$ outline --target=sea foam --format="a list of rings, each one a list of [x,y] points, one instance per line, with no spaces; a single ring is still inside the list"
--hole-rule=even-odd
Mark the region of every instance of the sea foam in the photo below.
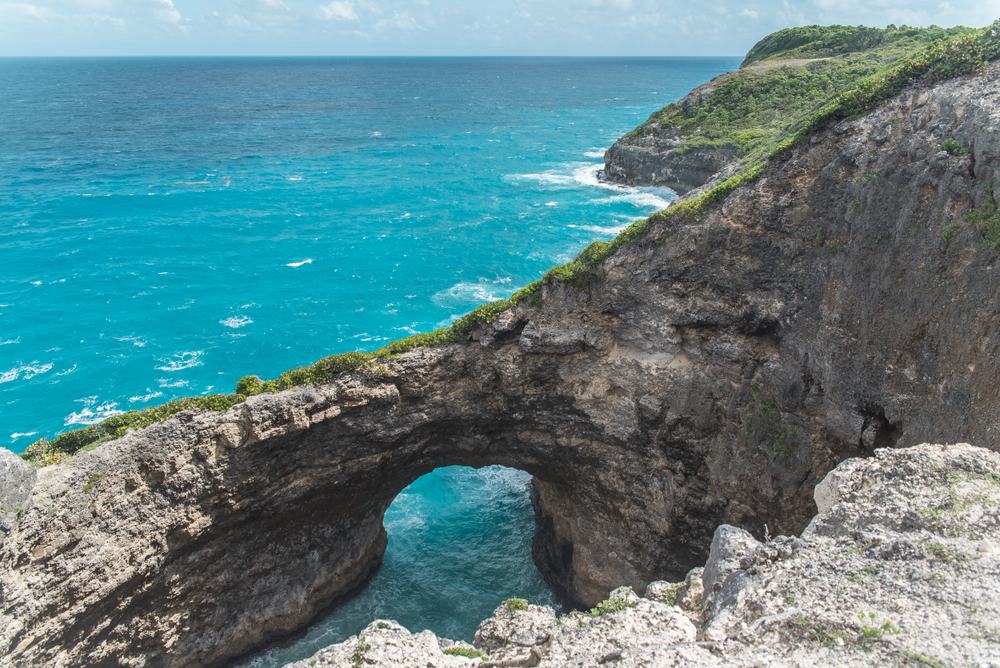
[[[160,359],[165,364],[162,366],[157,366],[156,369],[171,372],[179,371],[185,369],[204,365],[200,358],[203,354],[203,351],[192,351],[190,352],[183,352],[174,354],[171,359]]]

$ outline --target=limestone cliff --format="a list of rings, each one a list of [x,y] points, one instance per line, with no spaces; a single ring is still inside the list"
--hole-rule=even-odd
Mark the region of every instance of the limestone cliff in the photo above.
[[[814,515],[813,488],[840,460],[870,456],[875,448],[961,440],[994,449],[1000,420],[996,250],[981,245],[982,231],[961,222],[963,214],[987,202],[987,185],[998,183],[1000,71],[994,63],[987,72],[905,92],[865,118],[837,125],[772,161],[758,180],[739,187],[705,216],[657,224],[643,240],[623,247],[603,264],[603,279],[580,289],[555,281],[462,344],[412,351],[365,373],[347,374],[330,383],[255,396],[223,413],[191,410],[40,471],[33,490],[0,546],[0,652],[10,666],[214,666],[302,626],[368,576],[385,548],[382,514],[404,486],[437,466],[504,464],[532,473],[549,530],[547,557],[569,594],[590,606],[624,583],[641,594],[653,580],[678,580],[705,559],[718,524],[738,525],[756,535],[800,532]],[[959,157],[938,149],[946,138],[969,150]],[[956,234],[945,242],[941,230],[957,221]]]

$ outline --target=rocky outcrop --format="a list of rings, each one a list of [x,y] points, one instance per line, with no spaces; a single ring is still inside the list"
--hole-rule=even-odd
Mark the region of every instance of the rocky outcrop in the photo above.
[[[539,508],[549,528],[551,567],[574,598],[590,606],[624,583],[642,595],[652,580],[677,580],[705,560],[718,524],[738,526],[762,541],[764,532],[798,534],[814,516],[813,488],[839,461],[871,455],[874,448],[960,440],[993,448],[1000,419],[996,251],[981,246],[981,232],[967,224],[947,243],[940,230],[985,201],[1000,160],[998,70],[994,64],[987,74],[907,91],[866,118],[840,124],[772,162],[757,181],[740,187],[704,217],[654,225],[645,240],[625,246],[603,264],[604,279],[581,289],[554,282],[540,289],[540,305],[522,304],[475,334],[471,343],[411,351],[366,374],[345,375],[326,385],[254,397],[224,413],[190,411],[44,469],[0,549],[0,652],[9,666],[213,666],[304,626],[376,569],[386,541],[381,517],[397,493],[437,466],[504,464],[535,476]],[[958,157],[937,149],[947,137],[970,149]]]
[[[37,476],[35,469],[9,450],[0,448],[0,542],[2,542],[4,534],[11,530],[11,526],[8,516],[15,515],[23,510],[29,499],[31,490],[35,483]]]
[[[603,178],[618,183],[634,186],[652,186],[669,187],[679,194],[685,194],[704,185],[733,162],[738,155],[735,147],[716,147],[685,150],[685,141],[680,138],[662,139],[651,135],[626,141],[620,140],[605,152]]]
[[[682,195],[709,183],[715,175],[733,164],[739,153],[737,146],[691,147],[691,138],[651,125],[646,125],[621,138],[605,152],[602,178],[613,182],[634,186],[653,186],[668,187]],[[726,73],[696,88],[676,103],[685,115],[694,115],[709,102],[716,87],[734,73]]]
[[[392,622],[373,622],[361,635],[323,650],[292,667],[347,668],[362,662],[377,667],[423,668],[428,665],[557,667],[610,665],[625,668],[677,666],[751,668],[778,666],[992,665],[1000,659],[1000,455],[961,443],[953,446],[925,445],[899,450],[879,450],[871,460],[852,459],[840,465],[824,482],[838,500],[817,516],[799,538],[779,537],[760,543],[738,528],[723,525],[717,529],[707,564],[691,573],[686,583],[654,582],[642,600],[626,589],[616,590],[597,615],[573,613],[557,619],[550,608],[503,603],[479,628],[473,645],[485,655],[474,659],[441,653],[456,645],[427,631],[415,636]],[[685,597],[684,588],[705,573],[705,596]],[[408,649],[420,641],[420,651]]]

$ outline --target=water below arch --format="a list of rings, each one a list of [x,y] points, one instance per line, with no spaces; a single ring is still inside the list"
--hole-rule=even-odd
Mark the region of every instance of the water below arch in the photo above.
[[[534,604],[558,607],[555,598],[531,560],[531,542],[535,527],[529,493],[532,476],[516,469],[493,465],[479,469],[460,466],[441,467],[419,478],[397,496],[383,518],[389,539],[382,567],[360,594],[344,604],[308,630],[305,636],[288,647],[272,649],[244,664],[247,668],[275,668],[312,656],[316,651],[355,635],[374,619],[392,619],[415,633],[429,628],[441,637],[471,642],[479,622],[488,617],[505,598],[520,597]]]

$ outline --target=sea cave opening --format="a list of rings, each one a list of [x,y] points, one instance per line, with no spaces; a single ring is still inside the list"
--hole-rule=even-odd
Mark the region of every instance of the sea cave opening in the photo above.
[[[383,521],[389,541],[379,570],[358,594],[339,605],[291,645],[275,647],[243,664],[248,668],[275,668],[310,657],[318,650],[357,634],[374,619],[393,619],[414,633],[428,628],[440,637],[471,642],[478,626],[504,600],[514,597],[526,599],[531,603],[559,608],[556,598],[532,559],[532,540],[537,528],[531,498],[532,476],[524,471],[495,464],[477,469],[465,466],[443,466],[423,475],[399,493],[385,513]]]

